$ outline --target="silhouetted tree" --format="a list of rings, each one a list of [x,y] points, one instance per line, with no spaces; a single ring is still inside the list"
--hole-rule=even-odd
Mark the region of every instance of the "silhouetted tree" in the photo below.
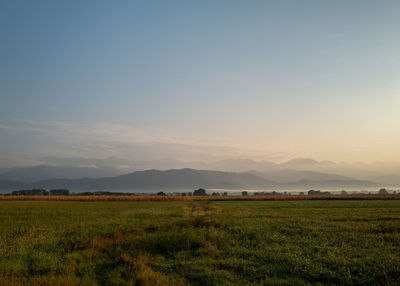
[[[29,190],[20,190],[14,191],[10,194],[15,195],[35,195],[33,196],[42,195],[49,195],[49,192],[47,190],[43,189],[33,189]]]
[[[207,194],[206,195],[206,190],[202,188],[200,188],[196,190],[193,192],[194,197],[195,196],[206,196]]]
[[[50,195],[56,195],[54,196],[61,195],[70,195],[70,191],[67,189],[52,189],[54,190],[50,190]]]
[[[379,191],[379,194],[388,194],[388,192],[385,188],[381,188]]]
[[[95,192],[80,192],[82,193],[77,193],[78,196],[90,196],[95,195]]]
[[[310,190],[309,192],[308,190],[308,195],[333,195],[329,192],[321,192],[320,190],[316,191],[314,190]]]
[[[165,196],[167,195],[163,192],[161,191],[157,193],[157,196]]]
[[[248,194],[248,192],[246,191],[242,191],[241,195],[242,193],[242,196],[247,196]]]

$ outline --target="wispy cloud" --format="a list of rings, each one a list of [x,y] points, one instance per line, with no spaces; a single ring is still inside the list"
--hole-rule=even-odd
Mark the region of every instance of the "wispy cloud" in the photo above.
[[[98,140],[104,142],[133,143],[146,142],[153,142],[168,143],[172,144],[176,143],[187,144],[198,144],[203,145],[207,143],[203,140],[187,136],[182,136],[167,130],[155,129],[142,129],[124,125],[110,124],[106,123],[90,124],[77,123],[53,121],[44,121],[20,120],[20,124],[24,126],[6,127],[21,131],[36,131],[51,136],[65,140]]]
[[[22,134],[26,141],[31,142],[30,146],[36,146],[37,156],[52,156],[67,157],[71,156],[101,158],[113,156],[123,158],[146,160],[173,158],[185,161],[199,160],[204,161],[210,161],[228,158],[265,158],[264,153],[225,145],[214,145],[201,138],[196,138],[179,135],[167,130],[151,129],[145,130],[129,126],[103,123],[99,124],[85,124],[68,122],[48,121],[17,120],[11,125],[3,125],[5,129]],[[49,147],[41,146],[37,138],[44,138]]]

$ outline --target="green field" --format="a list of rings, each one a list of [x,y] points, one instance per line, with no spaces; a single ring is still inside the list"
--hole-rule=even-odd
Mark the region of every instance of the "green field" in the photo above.
[[[312,201],[227,201],[107,202],[19,201],[0,201],[0,285],[221,285],[400,285],[400,200]]]

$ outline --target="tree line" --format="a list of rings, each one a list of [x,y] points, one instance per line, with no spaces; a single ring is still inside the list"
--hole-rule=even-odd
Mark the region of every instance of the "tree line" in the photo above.
[[[183,196],[228,196],[228,192],[213,192],[209,194],[207,192],[204,188],[200,188],[190,192],[182,192],[166,193],[162,191],[155,193],[139,193],[141,194],[133,193],[101,191],[88,192],[71,193],[69,189],[52,189],[48,191],[44,189],[38,189],[16,190],[4,195],[21,196],[45,196],[49,195],[54,196],[67,196],[71,195],[82,196],[124,196],[147,195],[168,196],[166,195]],[[278,192],[274,191],[270,192],[255,192],[251,193],[247,191],[242,191],[240,195],[245,196],[251,195],[258,196],[265,196],[272,195],[270,196],[283,195],[291,195],[291,193],[285,192]],[[315,190],[310,190],[306,193],[309,195],[335,195],[334,193],[325,191]],[[388,190],[382,187],[377,193],[383,195],[391,193],[396,194],[396,191]],[[348,192],[342,190],[339,195],[348,195]],[[305,192],[299,192],[298,195],[305,195]]]

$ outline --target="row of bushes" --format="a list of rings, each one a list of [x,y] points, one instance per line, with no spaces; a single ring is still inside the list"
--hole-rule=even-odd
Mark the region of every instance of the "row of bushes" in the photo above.
[[[6,195],[19,196],[44,196],[48,195],[57,196],[65,196],[72,195],[68,189],[53,189],[49,191],[42,189],[31,189],[29,190],[18,190]],[[73,195],[79,196],[134,196],[138,194],[133,193],[115,192],[99,191],[94,192],[84,192],[73,194]],[[178,196],[206,196],[208,195],[205,189],[201,188],[193,192],[183,193],[173,193],[173,195]],[[275,196],[290,195],[290,193],[284,192],[278,192],[274,191],[272,192],[254,192],[253,195],[258,196]],[[334,194],[327,192],[323,192],[319,190],[311,190],[306,193],[312,196],[318,196],[322,195],[329,196]],[[214,192],[210,194],[213,196],[228,196],[227,192],[220,193],[218,192]],[[381,194],[389,194],[388,190],[381,188],[378,193]],[[167,194],[163,192],[158,192],[154,195],[160,196],[167,196]],[[244,190],[240,195],[245,196],[250,195],[250,193]],[[344,189],[341,193],[341,195],[349,195]],[[305,192],[298,193],[300,196],[305,195]],[[141,194],[144,195],[153,195],[155,194]],[[395,190],[393,193],[396,194]]]
[[[48,191],[44,189],[32,189],[28,190],[17,190],[12,192],[11,195],[57,195],[70,195],[70,191],[67,189],[53,189],[49,191]]]
[[[134,193],[116,192],[101,191],[89,192],[72,193],[67,189],[53,189],[49,191],[42,189],[29,189],[27,190],[17,190],[5,195],[18,196],[44,196],[48,195],[57,196],[67,196],[71,195],[80,196],[133,196],[138,195]],[[183,193],[178,193],[179,195],[184,196],[206,196],[207,194],[204,189],[198,189],[193,192]],[[167,196],[167,194],[163,192],[159,192],[155,194],[158,196]],[[153,194],[144,194],[138,194],[141,195],[155,195]],[[228,193],[224,191],[223,195],[228,195]],[[213,193],[213,195],[221,195],[218,193]]]

